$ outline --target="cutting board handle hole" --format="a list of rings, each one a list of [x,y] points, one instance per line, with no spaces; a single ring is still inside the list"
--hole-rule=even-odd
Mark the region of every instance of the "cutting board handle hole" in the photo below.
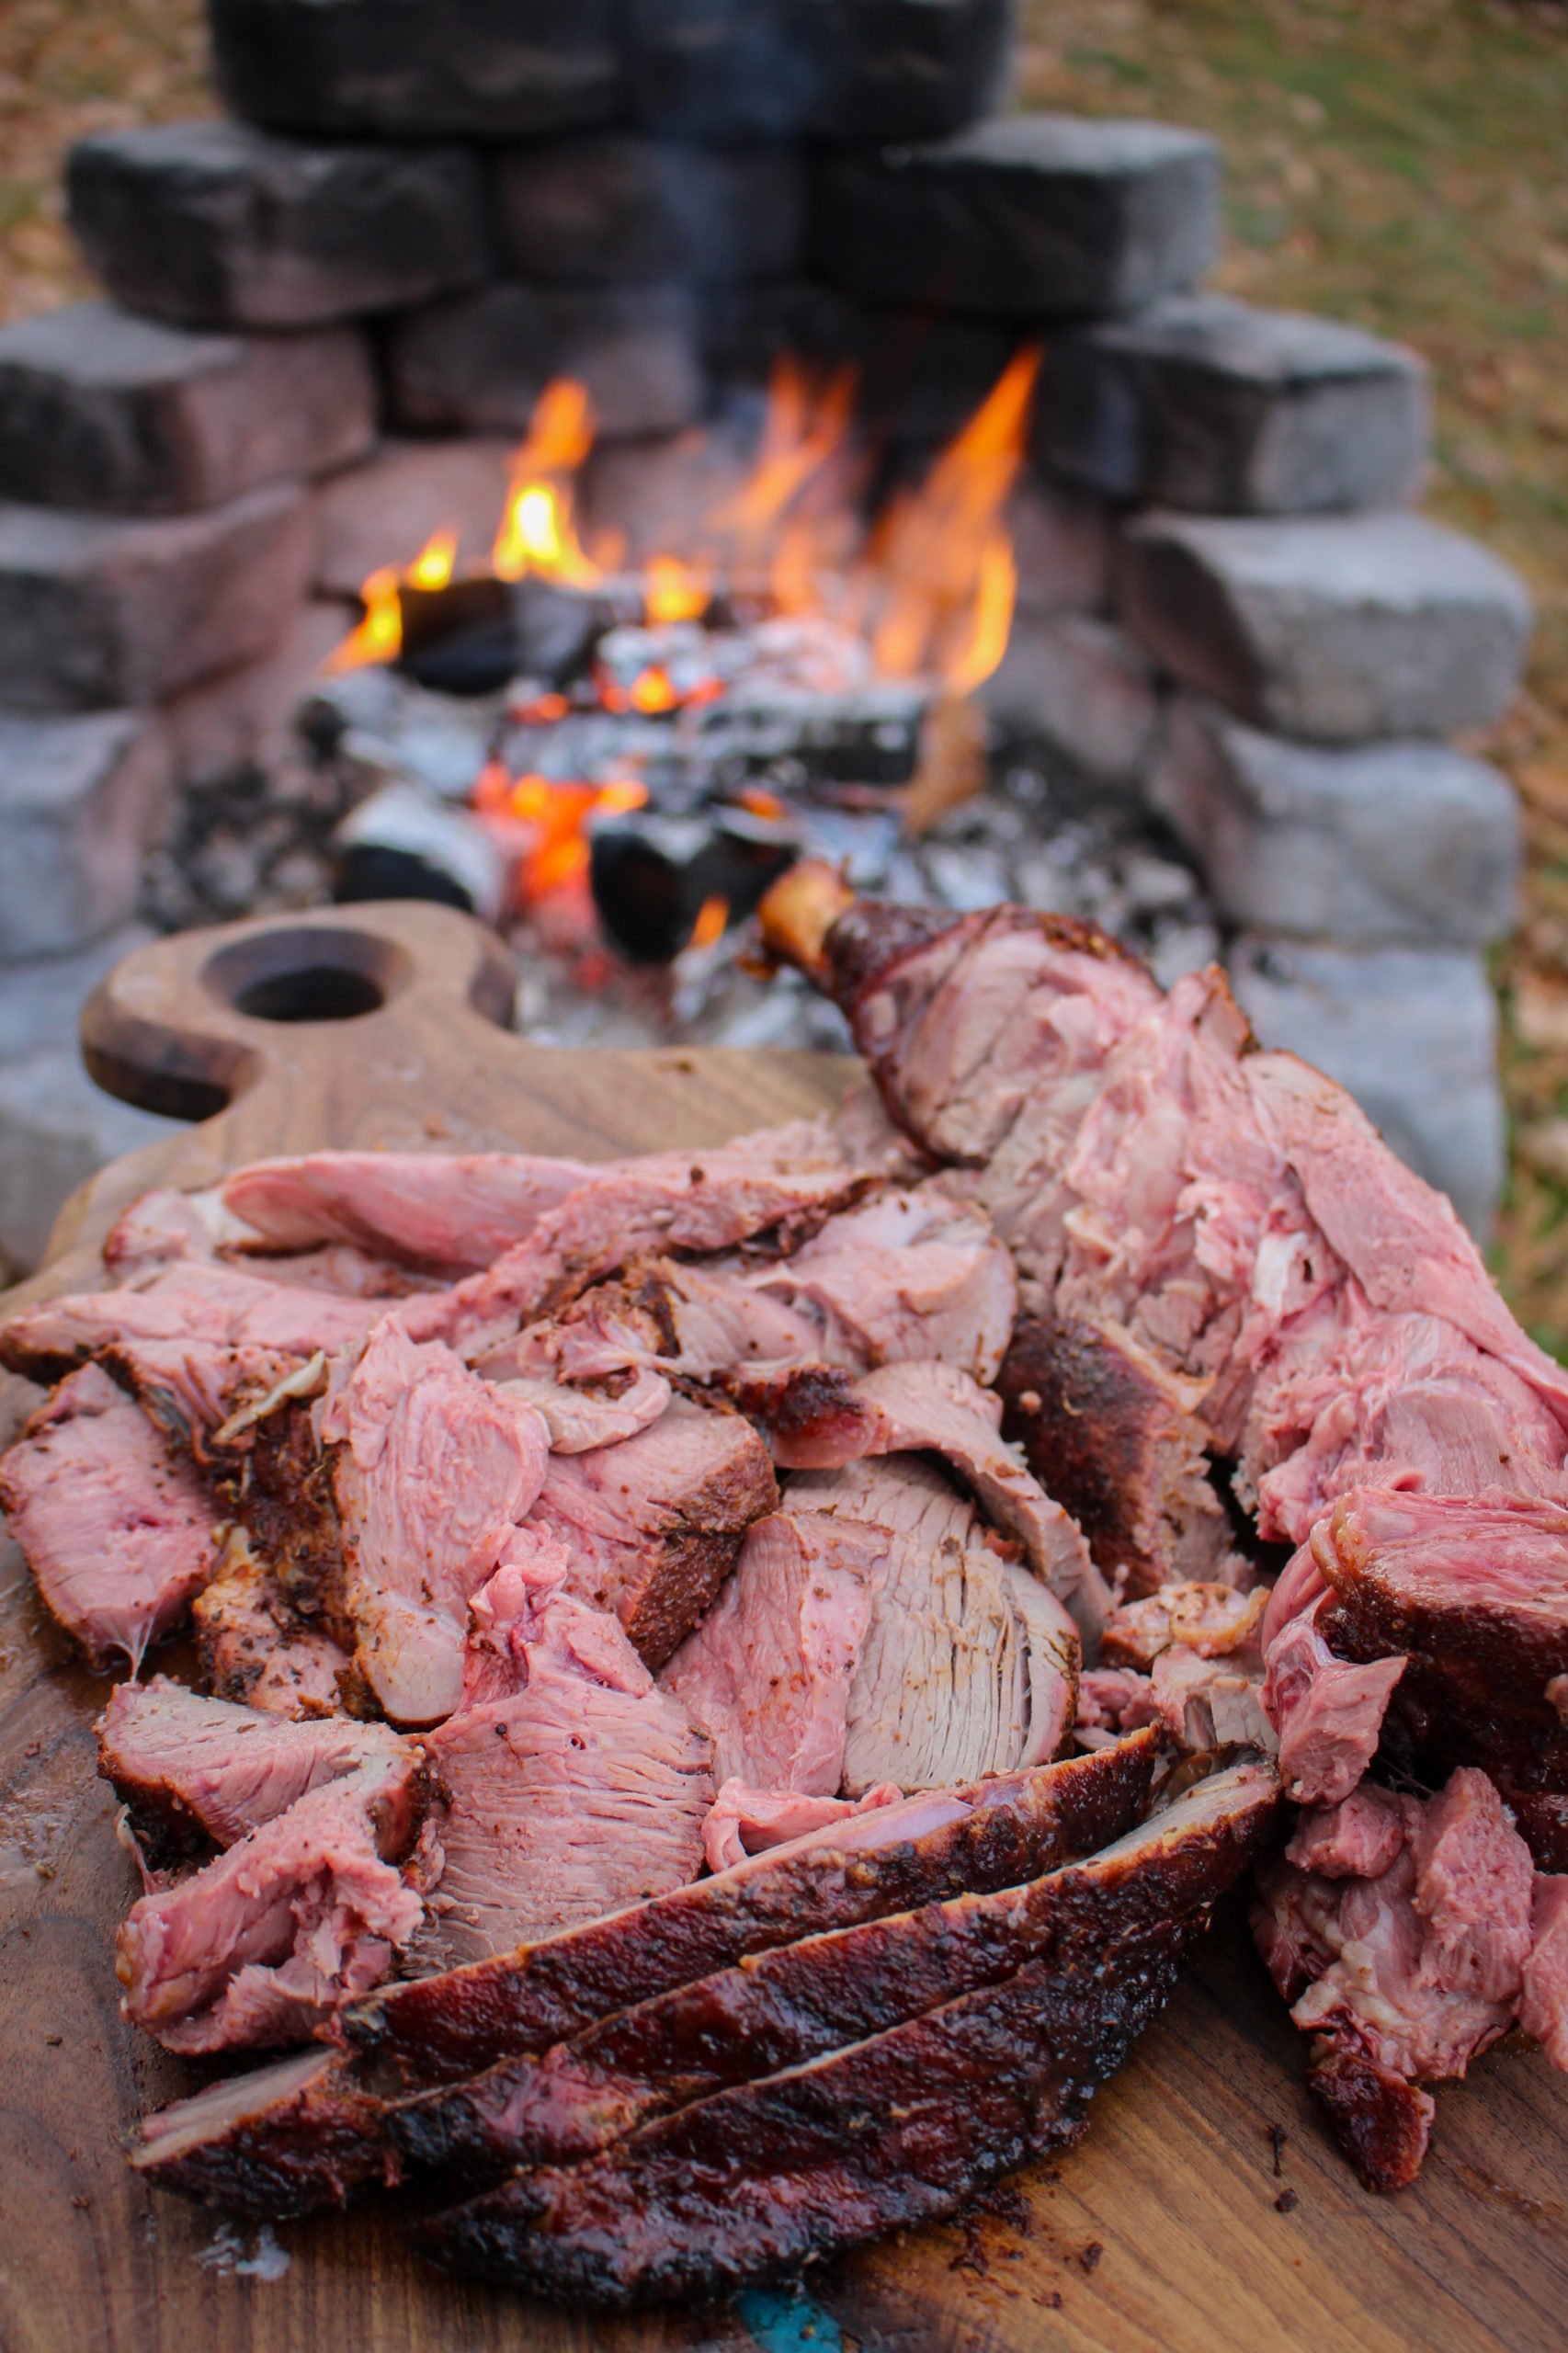
[[[353,1021],[381,1009],[412,977],[412,962],[397,942],[362,931],[283,926],[256,933],[218,951],[203,969],[202,981],[210,992],[243,1017],[269,1023],[322,1024]]]

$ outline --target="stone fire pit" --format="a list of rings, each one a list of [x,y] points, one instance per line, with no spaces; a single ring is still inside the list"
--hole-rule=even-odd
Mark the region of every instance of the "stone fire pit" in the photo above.
[[[998,740],[989,791],[912,843],[892,831],[863,881],[965,904],[1004,892],[1098,915],[1173,966],[1221,950],[1261,1037],[1301,1051],[1355,1089],[1396,1145],[1483,1230],[1504,1173],[1487,946],[1511,925],[1519,848],[1511,788],[1455,742],[1495,721],[1516,687],[1530,623],[1523,588],[1494,557],[1417,514],[1428,430],[1423,368],[1408,351],[1337,323],[1255,309],[1200,290],[1219,238],[1219,157],[1206,138],[1165,124],[1007,115],[1005,0],[525,1],[507,10],[414,0],[210,0],[217,69],[234,119],[89,138],[70,160],[70,215],[108,297],[0,331],[0,1256],[26,1266],[68,1187],[155,1125],[94,1093],[76,1063],[74,1021],[85,991],[149,923],[172,925],[322,895],[336,785],[302,767],[290,720],[355,620],[360,583],[453,529],[461,562],[483,557],[504,501],[508,451],[553,381],[585,387],[597,433],[578,483],[585,517],[643,557],[678,529],[718,433],[744,433],[781,354],[822,374],[856,369],[856,436],[888,482],[920,473],[1026,346],[1044,345],[1028,451],[1006,507],[1017,579],[1006,654],[975,695]],[[549,1035],[597,1035],[524,949],[522,1011]],[[735,999],[733,1035],[777,1043],[777,1020]]]

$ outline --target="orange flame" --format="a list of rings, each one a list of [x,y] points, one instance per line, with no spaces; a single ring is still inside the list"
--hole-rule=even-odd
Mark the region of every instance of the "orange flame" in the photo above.
[[[509,492],[491,557],[492,570],[503,580],[517,580],[530,574],[582,587],[595,586],[604,575],[580,543],[574,518],[570,477],[579,468],[593,445],[595,426],[591,402],[584,385],[563,379],[549,383],[536,405],[528,435],[509,461]]]
[[[712,895],[704,901],[699,910],[687,946],[691,949],[701,950],[713,947],[722,938],[727,926],[729,915],[728,901],[722,895]]]
[[[937,460],[922,486],[893,500],[869,550],[877,618],[872,632],[873,659],[880,673],[896,677],[934,671],[958,691],[970,691],[994,669],[1007,642],[1016,588],[1016,567],[1002,516],[1025,451],[1029,410],[1041,355],[1037,347],[1017,353],[980,410]]]
[[[515,881],[516,893],[523,902],[532,902],[585,877],[591,854],[586,829],[591,817],[632,810],[646,803],[648,788],[639,779],[615,779],[598,784],[550,779],[531,773],[512,779],[502,761],[491,760],[474,790],[474,805],[481,813],[526,830],[528,841],[520,855]]]
[[[712,588],[712,572],[707,567],[687,563],[674,556],[654,556],[645,565],[645,618],[650,624],[662,625],[701,619],[710,603]]]
[[[455,564],[456,534],[437,531],[403,573],[392,566],[377,569],[368,577],[359,594],[365,608],[363,620],[322,665],[325,675],[338,675],[356,668],[394,660],[402,649],[402,617],[398,593],[403,585],[436,590],[449,584]]]

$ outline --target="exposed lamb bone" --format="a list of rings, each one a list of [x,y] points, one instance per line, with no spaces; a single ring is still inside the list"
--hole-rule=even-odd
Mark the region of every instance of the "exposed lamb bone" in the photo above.
[[[738,1146],[629,1166],[580,1187],[491,1265],[445,1292],[413,1300],[403,1313],[414,1337],[447,1339],[472,1359],[482,1359],[538,1314],[562,1306],[587,1287],[638,1258],[673,1249],[712,1253],[771,1229],[796,1235],[814,1229],[829,1213],[859,1199],[875,1180],[866,1172],[832,1168],[796,1174],[759,1165]]]
[[[0,1499],[47,1608],[98,1666],[121,1651],[137,1673],[147,1646],[172,1629],[217,1567],[221,1538],[219,1511],[202,1484],[171,1449],[141,1409],[100,1368],[90,1363],[67,1378],[27,1425],[22,1438],[0,1460]]]
[[[903,1792],[893,1783],[877,1784],[856,1800],[807,1794],[790,1789],[759,1790],[733,1778],[723,1782],[703,1824],[704,1852],[710,1870],[717,1872],[737,1866],[750,1856],[833,1825],[838,1821],[903,1802]]]
[[[508,1534],[520,1524],[539,1496],[549,1462],[549,1430],[533,1406],[481,1380],[441,1343],[415,1344],[395,1314],[386,1316],[320,1410],[320,1438],[333,1452],[332,1481],[344,1538],[343,1609],[358,1631],[357,1662],[386,1713],[397,1723],[427,1726],[450,1714],[461,1697],[463,1649],[469,1599],[494,1570]]]
[[[714,1741],[715,1777],[728,1788],[777,1790],[799,1799],[833,1799],[844,1779],[846,1711],[850,1689],[891,1540],[887,1529],[812,1512],[793,1512],[787,1506],[750,1528],[735,1568],[717,1603],[662,1670],[661,1681]]]
[[[160,1675],[144,1685],[120,1684],[97,1722],[98,1769],[124,1802],[143,1844],[176,1846],[210,1839],[225,1847],[285,1811],[308,1791],[354,1771],[371,1759],[403,1757],[416,1762],[410,1745],[386,1726],[339,1717],[296,1723],[222,1699],[205,1698]]]
[[[525,1529],[511,1537],[496,1573],[474,1597],[462,1705],[422,1744],[441,1790],[431,1823],[444,1859],[441,1881],[415,1955],[424,1967],[477,1960],[687,1883],[702,1865],[702,1822],[713,1799],[711,1747],[676,1702],[659,1691],[614,1617],[588,1607],[564,1589],[569,1558],[553,1540]]]
[[[985,1514],[1021,1544],[1033,1569],[1073,1615],[1087,1644],[1096,1644],[1110,1606],[1110,1595],[1075,1525],[1026,1469],[1017,1451],[1000,1438],[1001,1401],[955,1368],[936,1362],[890,1365],[852,1381],[842,1374],[811,1371],[787,1376],[755,1396],[741,1385],[742,1401],[765,1417],[776,1460],[786,1468],[833,1468],[874,1455],[930,1449],[941,1453],[971,1488]]]
[[[379,2081],[400,2080],[409,2089],[452,2081],[576,2034],[614,2012],[804,1935],[901,1912],[960,1886],[977,1890],[1009,1885],[1102,1844],[1135,1815],[1146,1792],[1158,1743],[1144,1733],[1102,1754],[923,1796],[829,1825],[669,1895],[488,1962],[386,1990],[339,2020],[344,2040],[368,2049]],[[395,2103],[372,2095],[367,2072],[352,2055],[317,2052],[215,2087],[145,2120],[133,2163],[147,2177],[241,2212],[280,2215],[342,2200],[358,2187],[402,2172],[390,2122]]]
[[[1028,1920],[1028,1890],[1018,1900],[1012,1973],[825,2052],[658,2118],[581,2165],[516,2174],[500,2188],[418,2227],[420,2247],[446,2266],[616,2307],[724,2291],[863,2242],[899,2225],[945,2216],[1001,2172],[1082,2131],[1085,2103],[1167,1995],[1182,1951],[1265,1835],[1278,1795],[1271,1772],[1244,1766],[1191,1791],[1154,1823],[1040,1889],[1040,1917]]]
[[[424,1779],[412,1750],[397,1757],[373,1757],[348,1775],[314,1788],[190,1876],[142,1896],[116,1936],[117,1966],[126,2015],[172,2051],[199,2052],[291,2040],[321,2025],[338,2005],[379,1984],[423,1916],[424,1902],[393,1864],[411,1846],[425,1805]]]

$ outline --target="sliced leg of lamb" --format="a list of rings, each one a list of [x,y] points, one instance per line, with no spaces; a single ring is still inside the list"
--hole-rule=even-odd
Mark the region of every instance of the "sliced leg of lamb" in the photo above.
[[[423,1900],[395,1864],[412,1847],[425,1807],[425,1775],[412,1750],[396,1757],[375,1757],[343,1778],[318,1786],[189,1876],[152,1890],[134,1904],[115,1942],[125,2015],[172,2051],[197,2052],[293,2041],[323,2024],[343,2002],[379,1984],[423,1917]]]
[[[98,1367],[87,1364],[65,1380],[0,1462],[0,1498],[48,1608],[97,1665],[121,1652],[136,1667],[148,1645],[175,1626],[217,1566],[221,1537],[217,1507],[188,1466],[176,1458],[140,1407]]]
[[[1568,1510],[1496,1488],[1469,1498],[1369,1488],[1352,1491],[1338,1500],[1280,1584],[1265,1621],[1269,1706],[1280,1731],[1282,1762],[1305,1800],[1325,1802],[1347,1794],[1381,1734],[1434,1779],[1460,1763],[1480,1765],[1514,1802],[1543,1867],[1568,1865],[1546,1797],[1568,1793],[1568,1733],[1559,1704],[1568,1672]],[[1326,1711],[1340,1688],[1358,1688],[1381,1678],[1381,1705],[1358,1754],[1346,1748],[1342,1768],[1321,1736]]]
[[[393,1722],[415,1726],[437,1723],[455,1710],[462,1696],[463,1649],[470,1599],[493,1571],[509,1534],[525,1518],[540,1495],[549,1457],[548,1427],[532,1406],[478,1377],[440,1343],[415,1344],[396,1317],[387,1317],[322,1413],[321,1438],[334,1449],[333,1484],[342,1528],[344,1560],[343,1609],[358,1632],[357,1662],[379,1703]]]
[[[654,1424],[618,1446],[551,1459],[528,1524],[562,1542],[570,1556],[572,1588],[597,1607],[615,1613],[648,1665],[660,1666],[708,1609],[738,1557],[746,1529],[777,1505],[778,1490],[767,1449],[743,1416],[677,1398]]]
[[[525,1566],[503,1567],[474,1602],[484,1630],[484,1655],[468,1701],[422,1744],[443,1793],[431,1820],[445,1864],[415,1957],[426,1968],[477,1961],[687,1884],[702,1867],[702,1824],[714,1795],[710,1743],[675,1700],[660,1691],[615,1619],[560,1589],[561,1560],[551,1557],[542,1578]],[[525,1536],[516,1547],[523,1563],[533,1549]]]
[[[1000,1436],[1001,1400],[952,1366],[922,1362],[890,1365],[855,1379],[811,1369],[740,1393],[766,1421],[776,1461],[787,1468],[835,1468],[871,1456],[926,1450],[941,1453],[973,1492],[987,1518],[1020,1545],[1031,1566],[1051,1592],[1067,1606],[1089,1642],[1097,1641],[1110,1597],[1076,1525],[1027,1469],[1018,1451]]]
[[[580,1188],[540,1220],[529,1234],[485,1268],[445,1293],[410,1302],[405,1318],[415,1337],[445,1339],[477,1361],[540,1314],[557,1310],[587,1288],[634,1261],[666,1251],[715,1252],[770,1231],[788,1240],[811,1233],[832,1212],[859,1199],[874,1180],[868,1173],[835,1167],[793,1172],[778,1170],[736,1147],[627,1165]]]
[[[887,1918],[801,1939],[620,2012],[541,2056],[505,2063],[464,2085],[424,2094],[398,2109],[392,2127],[409,2162],[423,2170],[452,2165],[475,2179],[533,2165],[574,2162],[619,2141],[654,2117],[876,2034],[1016,1970],[1039,1956],[1062,1913],[1095,1901],[1102,1869],[1057,1853],[1045,1858],[1045,1873],[998,1893],[940,1899]],[[1121,1880],[1115,1841],[1131,1832],[1148,1809],[1148,1772],[1103,1784],[1106,1868]],[[1124,1932],[1159,1922],[1164,1911],[1158,1881],[1140,1881],[1118,1927]]]
[[[1519,2021],[1528,2022],[1558,2064],[1567,2055],[1568,1992],[1553,1961],[1550,1931],[1563,1881],[1539,1874],[1492,1781],[1476,1768],[1460,1768],[1439,1794],[1426,1801],[1364,1784],[1342,1803],[1306,1813],[1286,1850],[1259,1868],[1254,1925],[1259,1949],[1298,2026],[1313,2038],[1309,2084],[1324,2105],[1335,2133],[1371,2189],[1406,2187],[1424,2160],[1435,2110],[1420,2083],[1464,2075],[1471,2061]]]
[[[1003,1428],[1023,1449],[1032,1473],[1080,1526],[1098,1570],[1110,1580],[1124,1573],[1127,1590],[1136,1597],[1179,1579],[1233,1576],[1237,1569],[1228,1515],[1210,1472],[1209,1434],[1198,1411],[1203,1389],[1169,1372],[1126,1335],[1088,1322],[1061,1322],[1050,1313],[1020,1318],[996,1383],[1006,1407]]]
[[[286,1810],[307,1792],[378,1759],[415,1759],[408,1744],[386,1726],[337,1718],[292,1722],[218,1699],[205,1698],[161,1675],[145,1684],[120,1684],[97,1723],[99,1769],[126,1804],[143,1846],[176,1849],[207,1840],[227,1847]]]
[[[879,1784],[858,1799],[805,1794],[791,1789],[762,1790],[733,1779],[722,1783],[703,1824],[704,1849],[710,1870],[723,1871],[770,1847],[786,1844],[863,1813],[903,1802],[904,1793],[893,1783]]]
[[[875,1969],[845,1988],[848,2040],[756,2082],[744,2082],[651,2121],[580,2165],[518,2173],[501,2188],[419,2228],[421,2250],[445,2266],[612,2306],[719,2293],[952,2211],[983,2186],[1043,2148],[1077,2136],[1088,2099],[1165,1999],[1182,1952],[1266,1836],[1278,1797],[1272,1771],[1244,1765],[1193,1790],[1165,1813],[1089,1863],[1003,1901],[996,1943],[975,1988],[939,2002],[941,1964],[924,1950],[929,1924],[917,1913],[881,1938],[884,1955],[906,1948],[913,2000],[940,2005],[879,2029],[881,1986]]]
[[[1101,1754],[896,1803],[827,1826],[668,1895],[490,1961],[395,1987],[343,2016],[343,2029],[364,2061],[334,2053],[324,2065],[271,2067],[217,2098],[207,2092],[146,2120],[133,2161],[146,2176],[210,2202],[254,2214],[300,2213],[373,2180],[398,2178],[403,2165],[392,2130],[392,2102],[374,2088],[401,2079],[411,2095],[575,2036],[612,2014],[801,1937],[907,1910],[961,1888],[1007,1887],[1115,1836],[1144,1804],[1158,1745],[1147,1733]]]
[[[713,1740],[715,1778],[808,1797],[835,1797],[843,1779],[848,1699],[891,1540],[889,1530],[818,1511],[792,1512],[787,1505],[749,1529],[734,1574],[712,1609],[665,1667],[660,1680]]]
[[[915,1457],[899,1456],[795,1477],[789,1489],[788,1509],[798,1517],[814,1512],[858,1533],[885,1530],[882,1572],[871,1592],[869,1619],[849,1682],[844,1729],[843,1785],[852,1796],[885,1780],[910,1790],[937,1786],[1047,1759],[1066,1738],[1074,1716],[1079,1641],[1071,1620],[1043,1586],[996,1551],[972,1506],[940,1472]]]
[[[455,1278],[480,1270],[530,1233],[540,1218],[600,1173],[592,1165],[571,1160],[499,1153],[471,1154],[342,1151],[259,1161],[233,1174],[222,1187],[222,1207],[248,1231],[255,1246],[274,1251],[301,1251],[329,1243],[349,1244]]]
[[[212,1434],[244,1396],[264,1392],[314,1357],[356,1346],[386,1309],[386,1302],[350,1298],[266,1281],[227,1266],[182,1261],[131,1287],[55,1298],[24,1309],[0,1328],[0,1362],[33,1379],[51,1379],[91,1358],[110,1361],[161,1427],[200,1458]]]

